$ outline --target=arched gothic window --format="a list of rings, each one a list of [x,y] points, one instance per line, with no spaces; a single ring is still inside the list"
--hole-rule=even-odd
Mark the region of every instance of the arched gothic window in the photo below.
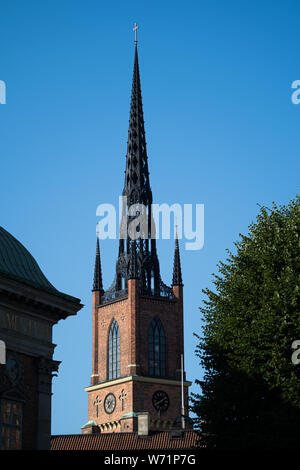
[[[111,324],[109,331],[108,342],[108,380],[114,379],[120,376],[120,334],[118,324],[116,320],[114,319]]]
[[[161,377],[166,375],[166,341],[164,329],[162,324],[160,320],[156,316],[152,321],[150,326],[148,335],[149,363],[149,375],[154,376],[159,376]]]

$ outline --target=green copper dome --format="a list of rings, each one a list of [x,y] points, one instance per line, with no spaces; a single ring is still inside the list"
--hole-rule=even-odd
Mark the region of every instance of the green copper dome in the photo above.
[[[42,272],[34,258],[26,248],[16,239],[4,229],[0,226],[0,274],[28,284],[34,287],[49,290],[58,294],[58,292],[47,279]]]

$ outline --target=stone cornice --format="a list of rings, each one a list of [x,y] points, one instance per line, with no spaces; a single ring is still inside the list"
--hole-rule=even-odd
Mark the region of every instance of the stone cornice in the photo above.
[[[28,308],[29,307],[38,313],[42,311],[42,314],[50,318],[55,321],[66,318],[70,315],[75,315],[83,306],[80,302],[80,300],[70,296],[61,295],[58,291],[57,295],[42,289],[38,289],[14,280],[4,277],[0,275],[0,297],[2,301],[8,305],[11,303],[23,305]]]
[[[156,377],[148,377],[144,376],[130,375],[131,376],[120,377],[120,378],[109,381],[102,382],[85,388],[85,391],[89,392],[102,389],[132,381],[139,382],[143,382],[155,384],[178,386],[181,386],[181,380],[168,379]],[[192,381],[183,381],[184,386],[188,387],[192,385]]]

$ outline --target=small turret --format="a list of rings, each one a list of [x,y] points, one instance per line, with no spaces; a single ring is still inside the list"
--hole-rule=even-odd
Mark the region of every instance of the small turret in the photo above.
[[[94,271],[93,289],[91,290],[94,292],[100,292],[101,295],[104,292],[103,287],[102,278],[101,263],[100,250],[99,235],[97,235],[96,250],[95,266]]]
[[[181,268],[179,245],[177,233],[176,232],[175,245],[174,257],[173,272],[173,277],[172,286],[183,286]]]

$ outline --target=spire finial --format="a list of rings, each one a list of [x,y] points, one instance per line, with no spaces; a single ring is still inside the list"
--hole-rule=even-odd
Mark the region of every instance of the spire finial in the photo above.
[[[135,34],[135,45],[137,45],[137,29],[140,27],[138,26],[137,25],[135,21],[133,30]]]
[[[177,216],[175,216],[175,241],[176,239],[178,243],[178,227]]]

